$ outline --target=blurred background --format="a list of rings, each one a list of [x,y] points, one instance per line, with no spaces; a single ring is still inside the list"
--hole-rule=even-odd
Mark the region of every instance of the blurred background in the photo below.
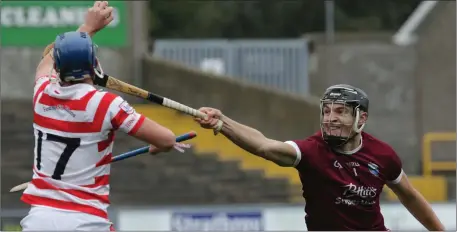
[[[110,1],[116,10],[115,22],[93,38],[99,46],[99,58],[106,72],[125,81],[193,107],[212,106],[220,109],[229,117],[256,128],[271,138],[285,140],[305,138],[319,129],[319,97],[329,85],[344,83],[363,88],[370,97],[370,116],[366,131],[389,143],[396,149],[413,184],[431,203],[448,230],[456,229],[456,131],[456,58],[456,7],[454,1],[385,0],[381,1],[346,0],[332,1],[309,0],[305,1]],[[305,230],[303,207],[306,203],[301,196],[301,186],[296,169],[279,167],[237,148],[222,136],[213,136],[212,132],[201,129],[190,117],[122,94],[134,105],[138,111],[181,134],[193,130],[199,135],[191,141],[193,149],[185,154],[172,152],[154,157],[144,156],[132,158],[112,165],[110,217],[117,230],[182,231],[191,230],[252,231]],[[33,135],[32,90],[34,72],[45,46],[52,42],[58,33],[74,30],[83,22],[84,13],[93,1],[1,1],[1,28],[1,230],[20,230],[19,222],[29,208],[19,200],[20,193],[7,193],[11,187],[29,180],[32,176],[34,139]],[[382,193],[382,208],[387,226],[393,230],[423,229],[398,201],[387,186]],[[118,154],[146,145],[118,132],[113,154]]]

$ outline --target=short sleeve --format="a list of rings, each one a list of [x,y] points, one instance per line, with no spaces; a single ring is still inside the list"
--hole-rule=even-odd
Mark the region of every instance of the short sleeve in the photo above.
[[[403,174],[402,164],[401,160],[397,154],[392,149],[392,154],[390,157],[390,162],[387,164],[386,169],[386,173],[385,175],[387,183],[392,184],[397,184],[401,181]]]
[[[307,162],[308,156],[309,158],[310,151],[312,147],[312,141],[310,140],[288,140],[290,141],[285,141],[285,143],[290,145],[295,149],[296,153],[296,159],[293,166],[298,169],[304,167]]]
[[[113,130],[120,130],[126,133],[131,134],[135,134],[145,120],[145,116],[142,115],[136,112],[134,108],[125,100],[121,96],[117,96],[110,106],[111,125]]]

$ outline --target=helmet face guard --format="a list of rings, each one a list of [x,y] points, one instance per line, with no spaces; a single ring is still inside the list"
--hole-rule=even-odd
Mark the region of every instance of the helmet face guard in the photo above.
[[[339,147],[345,144],[363,130],[365,123],[359,126],[359,122],[361,111],[368,112],[368,99],[365,93],[361,90],[348,85],[336,85],[328,88],[321,99],[320,106],[320,126],[323,139],[332,147]],[[331,127],[334,123],[331,122],[333,111],[331,110],[329,117],[328,115],[329,120],[325,120],[324,113],[325,106],[328,106],[333,109],[334,104],[340,104],[345,107],[350,107],[352,110],[352,116],[354,120],[347,135],[343,135],[343,127],[338,134],[333,134],[331,129],[328,133],[326,129]]]

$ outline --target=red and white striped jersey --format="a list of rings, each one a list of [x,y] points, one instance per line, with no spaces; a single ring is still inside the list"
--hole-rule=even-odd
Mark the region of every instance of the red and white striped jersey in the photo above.
[[[58,209],[82,212],[102,217],[107,219],[107,209],[109,205],[109,183],[110,167],[108,163],[112,157],[114,132],[119,129],[124,132],[131,134],[138,130],[144,120],[144,116],[138,113],[125,101],[121,97],[111,93],[98,90],[89,84],[79,84],[68,86],[61,86],[55,76],[45,76],[36,80],[33,99],[34,119],[33,123],[35,138],[33,178],[22,196],[21,200],[29,204],[50,207]]]

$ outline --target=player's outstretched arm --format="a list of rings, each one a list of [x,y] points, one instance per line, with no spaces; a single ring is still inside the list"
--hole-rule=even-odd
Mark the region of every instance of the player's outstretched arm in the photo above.
[[[145,117],[144,121],[141,125],[138,130],[130,134],[138,139],[148,143],[148,144],[152,145],[150,150],[152,153],[151,149],[154,148],[154,153],[166,152],[172,149],[176,143],[175,138],[175,134],[169,129],[146,117]]]
[[[220,132],[221,133],[239,147],[255,155],[271,161],[281,166],[288,167],[293,167],[297,159],[297,153],[294,147],[286,143],[270,139],[264,136],[260,131],[237,122],[222,114],[219,110],[205,107],[199,110],[208,115],[208,120],[204,120],[196,118],[195,119],[201,126],[208,129],[213,129],[219,119],[223,121],[223,126]]]
[[[109,107],[109,129],[115,131],[119,130],[146,143],[150,144],[150,148],[149,150],[151,154],[157,154],[162,152],[166,152],[174,148],[180,152],[184,152],[184,148],[189,148],[187,144],[176,143],[176,139],[175,135],[171,130],[155,121],[150,119],[139,113],[124,99],[111,93],[104,93],[111,96],[105,99],[115,98],[112,100],[106,100]]]
[[[77,31],[86,32],[92,37],[96,34],[95,33],[107,26],[114,19],[112,14],[113,8],[108,6],[108,1],[96,1],[92,7],[88,9],[85,20],[84,24],[79,27]],[[42,59],[38,65],[36,71],[35,79],[45,75],[49,75],[53,67],[53,59],[51,55],[53,50],[54,43],[52,43],[46,47],[43,52]],[[53,70],[51,74],[55,74]]]
[[[426,228],[430,231],[444,231],[444,225],[440,221],[429,204],[420,192],[419,192],[412,186],[407,177],[403,172],[401,178],[398,183],[394,184],[388,184],[388,185],[398,197],[400,201],[415,218]]]

